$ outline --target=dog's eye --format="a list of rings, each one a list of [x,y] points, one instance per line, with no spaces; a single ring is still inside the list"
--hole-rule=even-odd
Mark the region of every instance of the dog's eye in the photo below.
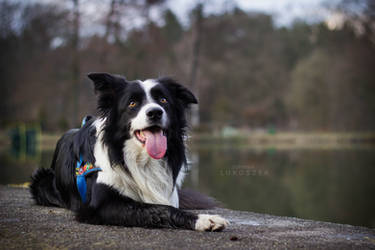
[[[137,106],[137,102],[131,101],[128,106],[129,108],[133,108]]]
[[[167,101],[166,98],[161,98],[160,101],[160,103],[164,104],[168,102]]]

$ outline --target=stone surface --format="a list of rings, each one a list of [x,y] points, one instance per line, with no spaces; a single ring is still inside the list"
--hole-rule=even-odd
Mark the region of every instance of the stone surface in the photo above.
[[[368,228],[284,217],[222,209],[199,211],[201,213],[219,214],[230,220],[231,225],[222,232],[200,232],[185,230],[159,229],[127,228],[115,226],[104,226],[81,224],[76,222],[72,213],[66,209],[35,206],[27,189],[0,186],[0,249],[95,249],[117,249],[121,248],[150,249],[201,249],[233,248],[258,249],[296,249],[300,248],[315,249],[375,249],[375,230]]]

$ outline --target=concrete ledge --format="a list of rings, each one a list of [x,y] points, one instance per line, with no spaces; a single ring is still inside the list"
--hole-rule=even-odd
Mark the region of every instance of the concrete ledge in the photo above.
[[[219,209],[199,212],[219,214],[231,221],[231,225],[224,232],[199,232],[184,230],[129,228],[114,226],[102,226],[82,224],[76,222],[71,212],[65,209],[41,207],[34,205],[27,189],[0,186],[0,249],[61,249],[101,249],[105,248],[116,249],[121,248],[184,249],[189,248],[193,249],[242,248],[263,248],[272,249],[276,248],[289,249],[303,248],[324,249],[375,249],[375,229],[299,219],[236,211],[225,209]]]

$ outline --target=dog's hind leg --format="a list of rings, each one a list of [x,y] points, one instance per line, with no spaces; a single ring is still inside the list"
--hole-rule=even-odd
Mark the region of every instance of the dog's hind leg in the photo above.
[[[221,207],[222,205],[221,203],[217,201],[213,198],[205,195],[193,190],[184,188],[185,189],[178,190],[179,204],[179,208],[183,209],[192,210],[208,209],[212,209],[216,207]]]
[[[50,168],[48,169],[42,168],[38,168],[33,174],[31,178],[32,182],[30,186],[30,191],[33,198],[38,205],[49,206],[53,206],[64,207],[63,203],[62,203],[55,185],[55,175],[54,170]]]

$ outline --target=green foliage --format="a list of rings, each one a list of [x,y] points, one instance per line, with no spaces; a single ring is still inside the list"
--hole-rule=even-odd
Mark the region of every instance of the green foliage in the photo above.
[[[330,91],[329,87],[330,83],[327,78],[327,73],[330,69],[330,57],[326,52],[317,50],[308,58],[299,62],[292,73],[290,90],[286,96],[286,101],[290,111],[296,116],[299,117],[302,127],[310,129],[318,127],[321,128],[327,128],[329,115],[329,110],[325,108],[330,101]]]
[[[374,83],[375,75],[370,65],[374,65],[375,61],[374,59],[375,53],[374,46],[366,40],[358,37],[347,27],[339,31],[329,31],[325,27],[320,26],[321,33],[328,33],[320,38],[315,50],[306,58],[298,62],[291,74],[291,81],[290,90],[285,97],[286,102],[290,111],[290,115],[298,119],[300,128],[311,129],[340,130],[338,131],[353,130],[365,130],[369,131],[373,129],[375,125],[375,121],[370,114],[374,111],[374,104],[375,88],[370,82]],[[341,40],[339,43],[337,39]]]
[[[164,37],[168,38],[167,43],[172,44],[178,42],[181,38],[183,34],[183,29],[176,16],[171,10],[166,10],[164,14],[165,25],[162,28]]]

